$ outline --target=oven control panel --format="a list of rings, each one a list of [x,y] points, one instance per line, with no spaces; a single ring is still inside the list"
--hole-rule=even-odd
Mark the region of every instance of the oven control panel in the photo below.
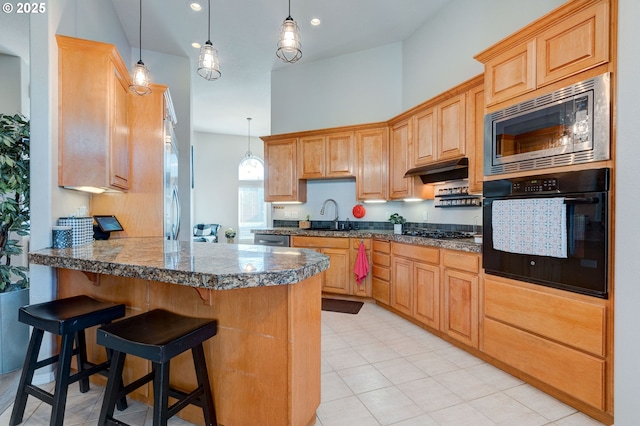
[[[517,181],[512,181],[512,194],[535,193],[541,193],[558,190],[558,179],[554,177],[552,178],[540,178]]]

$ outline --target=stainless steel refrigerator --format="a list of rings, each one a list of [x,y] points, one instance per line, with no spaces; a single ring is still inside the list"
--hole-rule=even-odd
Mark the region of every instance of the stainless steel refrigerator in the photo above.
[[[165,126],[164,167],[164,238],[170,240],[177,240],[180,232],[180,205],[178,189],[178,152],[174,129],[177,121],[168,89],[165,94],[166,113],[164,122]]]

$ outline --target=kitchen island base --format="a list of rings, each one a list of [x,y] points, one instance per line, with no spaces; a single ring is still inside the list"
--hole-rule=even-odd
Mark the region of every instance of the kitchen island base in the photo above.
[[[296,284],[223,290],[212,290],[139,279],[81,272],[67,269],[58,269],[58,298],[84,294],[101,300],[127,304],[127,317],[158,308],[184,315],[218,320],[218,335],[203,344],[219,423],[225,425],[311,425],[315,423],[315,414],[320,402],[321,275],[316,275]],[[190,353],[184,353],[172,360],[170,382],[173,387],[188,390],[197,385]],[[150,372],[150,362],[128,357],[125,367],[124,382],[128,383],[136,377]],[[88,358],[94,362],[105,361],[104,349],[95,344],[95,329],[87,330]],[[202,411],[195,407],[187,407],[178,414],[185,420],[199,424],[203,422]],[[153,398],[151,385],[147,384],[129,396],[151,405]],[[95,381],[104,385],[104,378],[98,377]]]

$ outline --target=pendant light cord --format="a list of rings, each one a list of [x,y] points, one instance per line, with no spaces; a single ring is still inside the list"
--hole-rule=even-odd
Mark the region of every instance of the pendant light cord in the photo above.
[[[210,6],[211,0],[208,0],[208,41],[210,41],[210,31],[211,13],[211,8]]]
[[[140,42],[139,51],[139,61],[142,62],[141,55],[142,44],[141,40],[142,28],[141,30],[142,22],[142,0],[140,0],[139,5],[139,44]]]
[[[252,118],[251,117],[247,117],[248,127],[248,150],[246,156],[247,158],[252,157],[252,153],[250,147],[250,123]]]
[[[291,16],[291,11],[290,13],[291,7],[290,9],[291,0],[289,0],[288,5],[289,3],[288,11],[289,9],[288,18],[288,19],[292,19]]]

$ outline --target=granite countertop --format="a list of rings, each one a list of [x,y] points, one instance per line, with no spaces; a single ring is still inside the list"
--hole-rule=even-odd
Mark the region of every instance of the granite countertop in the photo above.
[[[29,261],[34,264],[116,276],[130,277],[217,290],[294,284],[302,281],[329,268],[329,258],[312,250],[235,244],[221,244],[201,242],[167,241],[160,237],[152,238],[127,238],[96,241],[90,244],[63,249],[48,248],[29,253]]]
[[[437,239],[414,236],[394,234],[392,230],[338,230],[340,231],[325,229],[304,229],[289,227],[280,227],[276,228],[252,229],[252,233],[280,235],[301,236],[326,237],[351,238],[372,238],[411,244],[421,245],[475,253],[482,253],[482,244],[475,243],[473,238],[449,239]]]

